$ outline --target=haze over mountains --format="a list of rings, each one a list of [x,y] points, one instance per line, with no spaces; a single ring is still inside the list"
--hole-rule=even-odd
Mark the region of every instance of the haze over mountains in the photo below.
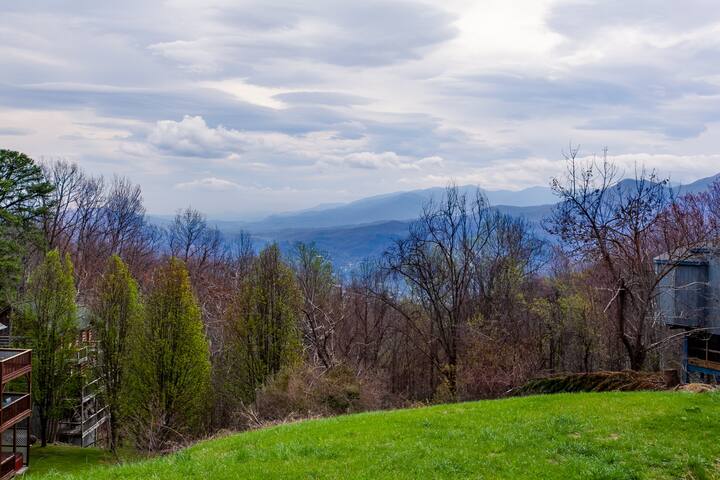
[[[434,198],[441,198],[445,190],[444,186],[426,189],[397,192],[364,198],[353,202],[308,210],[271,215],[260,221],[244,224],[249,231],[267,231],[291,228],[310,228],[344,226],[395,220],[408,220],[417,218],[426,202]],[[556,201],[552,191],[546,187],[533,187],[517,191],[501,190],[484,192],[491,205],[519,207],[531,207],[551,204]],[[477,187],[473,185],[459,187],[464,192],[474,193]]]
[[[428,200],[441,198],[445,189],[440,187],[418,190],[404,191],[369,197],[343,204],[327,204],[300,211],[275,214],[258,221],[248,222],[210,219],[225,235],[233,235],[243,231],[250,233],[258,246],[271,242],[278,242],[285,251],[289,251],[296,242],[314,243],[332,259],[338,269],[348,271],[364,259],[380,255],[394,239],[401,237],[405,234],[411,221],[419,216]],[[548,215],[557,199],[549,187],[538,186],[516,191],[504,190],[484,191],[489,203],[501,212],[524,218],[536,228],[539,235],[544,235],[540,226],[541,220]],[[715,180],[720,178],[720,174],[683,185],[672,185],[673,190],[679,194],[696,193],[705,190]],[[468,185],[459,187],[463,192],[474,193],[476,186]],[[168,219],[154,218],[157,223],[165,223]],[[621,185],[634,181],[622,180]]]

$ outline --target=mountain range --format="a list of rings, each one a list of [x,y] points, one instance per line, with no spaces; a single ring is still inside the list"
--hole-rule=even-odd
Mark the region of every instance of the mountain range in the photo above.
[[[271,215],[260,221],[242,224],[244,229],[251,231],[261,231],[265,232],[295,228],[301,229],[346,226],[390,221],[415,219],[420,215],[422,208],[429,200],[441,198],[445,190],[444,186],[427,189],[397,192],[369,197],[343,204],[336,204],[323,208],[314,208],[302,211]],[[526,208],[555,203],[556,199],[550,188],[544,187],[531,187],[520,191],[499,190],[495,191],[489,190],[483,192],[491,205]],[[458,187],[464,192],[472,194],[478,187],[471,185]]]
[[[250,233],[258,247],[276,241],[284,251],[289,251],[296,242],[313,243],[329,256],[339,270],[347,272],[364,259],[380,255],[393,240],[406,234],[409,224],[421,214],[423,207],[429,200],[442,198],[445,189],[441,187],[398,192],[368,197],[342,204],[327,204],[300,211],[274,214],[255,222],[216,220],[210,221],[226,235],[230,236],[243,231]],[[540,221],[550,213],[557,199],[550,188],[537,186],[516,191],[504,190],[483,190],[491,206],[502,212],[514,216],[525,218],[541,235]],[[679,194],[696,193],[706,190],[711,183],[720,178],[720,174],[682,185],[675,184],[670,187]],[[459,187],[464,193],[474,193],[477,186],[468,185]],[[153,217],[153,221],[160,224],[167,222],[165,218]],[[619,185],[629,184],[634,180],[622,180]]]

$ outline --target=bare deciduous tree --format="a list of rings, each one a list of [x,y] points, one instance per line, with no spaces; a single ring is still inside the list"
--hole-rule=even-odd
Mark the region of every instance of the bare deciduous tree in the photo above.
[[[413,223],[407,238],[397,241],[385,255],[386,269],[397,283],[398,293],[390,303],[406,320],[407,328],[412,329],[414,338],[422,338],[423,350],[436,371],[442,376],[452,397],[457,394],[457,374],[464,334],[468,325],[489,309],[501,290],[501,285],[513,280],[511,274],[516,274],[518,279],[526,275],[537,247],[530,242],[525,221],[513,220],[490,208],[479,189],[470,196],[454,186],[449,186],[441,200],[428,202],[419,220]]]
[[[221,254],[221,235],[217,228],[209,226],[206,217],[197,210],[190,207],[178,212],[175,217],[167,232],[169,248],[172,256],[182,259],[187,265],[192,274],[201,273],[212,259]]]
[[[337,323],[342,321],[343,312],[340,286],[336,285],[331,263],[313,244],[307,245],[300,243],[295,246],[293,265],[297,278],[298,286],[302,294],[301,317],[301,327],[306,347],[310,350],[309,355],[312,359],[318,361],[326,368],[330,368],[335,362],[334,355],[335,328]]]
[[[578,157],[579,148],[571,148],[566,156],[568,169],[565,179],[554,179],[551,186],[561,200],[545,225],[548,232],[560,238],[567,254],[596,269],[595,280],[601,282],[607,293],[606,309],[614,320],[616,332],[626,352],[630,368],[635,370],[643,369],[649,352],[665,343],[657,337],[659,333],[655,319],[655,299],[661,279],[670,272],[675,264],[690,255],[692,247],[702,244],[706,239],[705,230],[696,228],[698,224],[683,211],[666,179],[661,179],[653,172],[637,171],[633,179],[620,181],[618,168],[609,160],[605,149],[601,157],[583,161]],[[664,252],[669,261],[656,273],[653,258]]]

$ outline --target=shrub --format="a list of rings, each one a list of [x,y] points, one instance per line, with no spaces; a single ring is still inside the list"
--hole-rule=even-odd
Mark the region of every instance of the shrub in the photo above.
[[[267,423],[292,420],[300,418],[330,416],[382,408],[384,404],[377,384],[358,374],[348,367],[343,365],[334,366],[328,369],[302,364],[295,364],[281,370],[257,391],[255,404],[252,409],[246,410],[245,414],[246,426],[252,427]]]

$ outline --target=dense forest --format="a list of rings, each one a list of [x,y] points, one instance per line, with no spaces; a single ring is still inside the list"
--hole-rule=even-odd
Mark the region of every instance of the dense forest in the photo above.
[[[298,244],[289,252],[272,245],[256,250],[249,235],[223,236],[198,210],[183,208],[166,228],[147,221],[140,187],[128,179],[96,177],[63,160],[40,164],[21,153],[0,149],[0,302],[12,321],[12,344],[33,349],[33,397],[43,445],[52,439],[74,379],[68,364],[83,345],[80,330],[90,330],[110,414],[109,446],[132,445],[144,451],[163,451],[224,429],[246,429],[271,422],[420,403],[498,397],[536,377],[557,373],[602,370],[655,370],[678,367],[678,336],[658,322],[655,300],[658,284],[671,266],[657,271],[653,259],[662,252],[678,261],[720,234],[720,183],[698,195],[676,196],[667,181],[647,171],[625,181],[606,154],[589,162],[579,160],[577,149],[567,153],[567,174],[551,183],[559,203],[543,224],[543,239],[525,220],[497,212],[479,192],[471,196],[450,185],[443,197],[429,202],[407,233],[377,258],[369,258],[350,276],[335,274],[331,260],[312,244]]]

